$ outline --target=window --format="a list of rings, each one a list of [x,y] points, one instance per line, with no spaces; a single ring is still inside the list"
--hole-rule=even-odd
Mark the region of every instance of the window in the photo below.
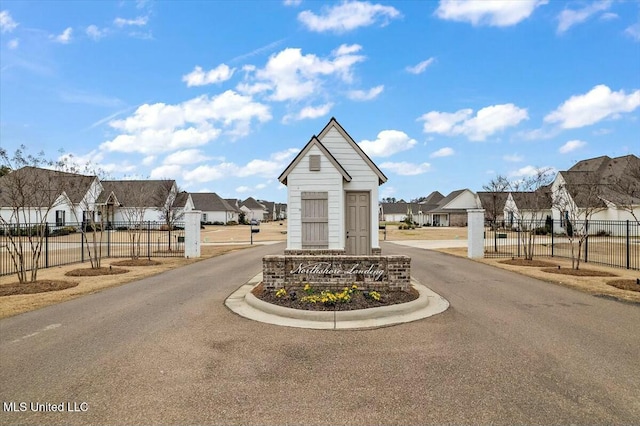
[[[65,218],[66,212],[63,210],[56,210],[55,213],[56,222],[56,226],[65,226]]]
[[[321,169],[321,159],[320,155],[310,155],[309,158],[309,170],[312,171],[320,171]]]
[[[207,222],[208,216],[207,218],[207,213],[203,213],[202,216],[202,222]]]
[[[328,192],[302,192],[301,196],[302,232],[302,249],[317,249],[328,248]]]

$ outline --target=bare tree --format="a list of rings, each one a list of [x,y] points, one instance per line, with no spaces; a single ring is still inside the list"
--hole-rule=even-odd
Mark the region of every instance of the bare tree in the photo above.
[[[78,172],[82,169],[81,173],[84,175],[93,176],[94,179],[84,195],[77,204],[77,208],[72,208],[71,210],[76,222],[81,224],[81,234],[92,269],[99,269],[101,266],[103,242],[106,216],[104,206],[99,204],[98,200],[103,190],[100,180],[106,178],[106,173],[98,167],[88,163],[83,166],[79,166],[74,162],[72,154],[65,157],[68,161],[67,165],[70,172]]]
[[[4,171],[11,170],[0,178],[0,206],[9,211],[4,216],[0,210],[0,222],[2,233],[0,243],[10,255],[20,283],[36,281],[41,259],[43,245],[48,229],[47,221],[50,212],[56,207],[68,202],[64,194],[74,182],[67,173],[60,171],[64,166],[63,162],[46,159],[43,152],[36,155],[25,154],[26,146],[21,146],[11,155],[4,149],[0,148],[0,160]]]
[[[174,180],[169,179],[165,179],[160,182],[159,189],[154,192],[153,200],[153,204],[156,205],[161,219],[168,232],[168,250],[172,251],[171,242],[171,234],[176,223],[184,218],[184,209],[180,198],[187,195],[177,187]]]
[[[488,194],[486,201],[483,205],[485,209],[488,218],[495,227],[501,214],[502,214],[504,209],[505,193],[511,189],[511,183],[504,175],[498,175],[487,184],[482,186],[484,190]]]
[[[570,246],[573,269],[579,269],[580,265],[582,250],[589,233],[589,221],[596,212],[603,210],[607,207],[601,197],[603,186],[600,181],[600,176],[594,173],[586,172],[562,172],[562,183],[558,184],[552,196],[552,205],[561,213],[561,224],[565,230]]]
[[[517,211],[513,211],[517,216],[518,236],[524,251],[524,256],[526,260],[532,260],[534,255],[536,236],[540,231],[543,211],[551,209],[551,198],[549,186],[553,177],[553,171],[549,168],[536,168],[533,174],[511,184],[513,189],[512,194],[517,207]]]

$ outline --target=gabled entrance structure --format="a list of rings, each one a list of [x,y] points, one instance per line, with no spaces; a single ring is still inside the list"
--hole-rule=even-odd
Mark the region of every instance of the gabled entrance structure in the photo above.
[[[342,288],[356,284],[360,288],[372,290],[383,289],[408,290],[410,283],[410,258],[406,256],[382,256],[378,236],[378,187],[388,179],[355,142],[334,117],[317,136],[313,136],[279,177],[279,181],[288,187],[288,214],[287,247],[283,256],[264,256],[263,261],[263,283],[266,289],[272,290],[284,287],[301,289],[307,284],[329,288]]]
[[[378,234],[378,186],[386,182],[387,178],[356,143],[334,117],[329,122],[317,137],[313,136],[301,151],[280,175],[279,181],[288,187],[288,212],[287,253],[299,253],[320,252],[337,254],[360,255],[380,254]]]

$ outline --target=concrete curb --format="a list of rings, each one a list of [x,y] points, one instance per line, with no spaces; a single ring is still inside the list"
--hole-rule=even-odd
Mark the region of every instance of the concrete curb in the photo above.
[[[389,306],[350,311],[307,311],[287,308],[271,304],[258,299],[251,293],[252,289],[262,281],[262,272],[238,289],[226,299],[225,304],[228,308],[239,315],[249,319],[270,324],[301,328],[320,329],[365,329],[392,325],[414,321],[432,316],[445,311],[449,306],[448,301],[412,278],[412,284],[419,293],[419,298],[411,302]]]

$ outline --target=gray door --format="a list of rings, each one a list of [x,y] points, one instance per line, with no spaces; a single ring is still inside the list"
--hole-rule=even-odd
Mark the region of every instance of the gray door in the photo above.
[[[367,192],[346,192],[346,254],[351,255],[367,255],[371,253],[370,232],[370,194]]]

